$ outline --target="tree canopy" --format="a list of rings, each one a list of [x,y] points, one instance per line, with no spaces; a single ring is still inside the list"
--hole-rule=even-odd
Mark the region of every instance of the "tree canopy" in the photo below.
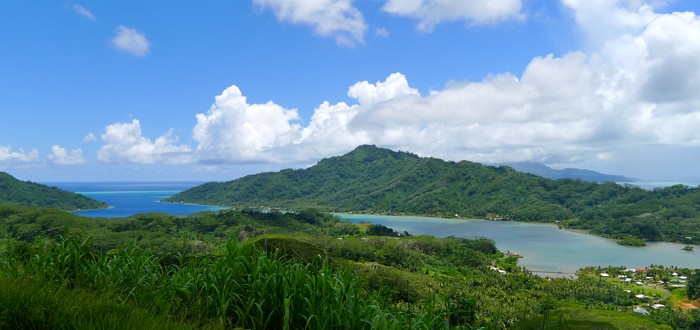
[[[619,238],[631,236],[646,240],[663,240],[692,243],[700,243],[700,189],[678,185],[662,189],[647,190],[631,185],[620,185],[612,182],[594,183],[571,179],[553,180],[518,172],[507,166],[493,167],[465,161],[453,162],[365,145],[345,155],[324,159],[310,168],[252,175],[231,181],[206,183],[173,196],[166,201],[250,207],[264,206],[295,210],[311,207],[326,211],[395,214],[416,214],[445,217],[486,218],[522,221],[554,222],[559,220],[564,226],[589,230],[596,234]]]
[[[80,194],[66,191],[57,188],[31,182],[27,182],[19,180],[4,172],[0,172],[0,204],[15,204],[28,206],[49,207],[72,211],[73,210],[88,209],[105,208],[109,205]]]

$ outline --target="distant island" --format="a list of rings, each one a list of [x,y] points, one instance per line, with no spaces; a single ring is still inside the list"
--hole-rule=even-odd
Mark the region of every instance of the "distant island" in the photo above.
[[[597,235],[612,237],[635,237],[642,240],[700,243],[700,189],[678,185],[650,191],[633,186],[619,185],[611,182],[597,183],[574,179],[554,180],[519,172],[508,166],[488,166],[466,161],[455,162],[419,156],[410,153],[363,145],[344,155],[323,159],[310,168],[252,175],[231,181],[206,183],[170,197],[165,201],[241,207],[265,207],[296,210],[312,207],[328,212],[353,212],[383,214],[409,214],[456,218],[495,218],[506,220],[546,222],[557,222],[564,228],[583,229]],[[686,237],[694,237],[688,242]]]
[[[637,181],[636,179],[620,175],[616,175],[606,174],[590,170],[573,168],[558,169],[554,169],[544,164],[533,162],[515,162],[513,163],[506,163],[501,165],[509,166],[520,172],[532,174],[546,178],[557,180],[558,179],[578,179],[591,182],[632,182]]]
[[[83,195],[36,183],[22,181],[15,178],[9,174],[4,172],[0,172],[0,205],[7,204],[56,208],[69,211],[104,208],[109,206],[104,203]]]

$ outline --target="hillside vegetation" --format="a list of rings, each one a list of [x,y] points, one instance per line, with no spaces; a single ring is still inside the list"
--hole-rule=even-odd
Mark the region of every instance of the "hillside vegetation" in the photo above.
[[[522,329],[541,328],[544,324],[557,329],[599,328],[612,329],[695,329],[700,323],[698,312],[679,313],[670,309],[652,310],[649,317],[631,311],[640,299],[596,275],[583,274],[577,279],[549,279],[537,277],[517,267],[517,258],[502,255],[490,239],[400,235],[387,227],[343,222],[336,217],[310,210],[294,213],[229,210],[185,216],[146,214],[120,219],[90,219],[57,210],[15,206],[0,206],[0,328],[193,329],[197,328],[294,329]]]
[[[396,214],[416,214],[445,217],[488,218],[522,221],[552,222],[559,221],[566,227],[590,230],[594,234],[620,238],[632,236],[647,240],[662,240],[700,244],[700,189],[676,186],[650,191],[633,186],[611,183],[595,183],[569,179],[553,180],[518,172],[509,167],[492,167],[466,161],[454,162],[431,158],[423,158],[412,154],[364,145],[345,155],[321,160],[310,168],[252,175],[228,182],[203,184],[173,196],[166,201],[246,207],[275,207],[290,210],[312,207],[327,211]]]
[[[49,207],[72,211],[73,210],[88,209],[107,208],[107,204],[79,194],[62,190],[54,187],[50,187],[36,183],[21,181],[4,172],[0,172],[0,205],[5,204],[16,204],[28,206]]]

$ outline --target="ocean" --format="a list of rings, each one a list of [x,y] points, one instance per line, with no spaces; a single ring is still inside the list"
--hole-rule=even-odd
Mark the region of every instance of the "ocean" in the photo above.
[[[226,207],[187,204],[165,203],[159,201],[177,193],[200,184],[202,182],[61,182],[57,183],[43,183],[47,185],[82,194],[109,204],[110,208],[104,209],[75,211],[75,214],[87,217],[94,217],[113,218],[126,217],[141,213],[158,212],[176,215],[185,215],[205,211],[220,210]]]

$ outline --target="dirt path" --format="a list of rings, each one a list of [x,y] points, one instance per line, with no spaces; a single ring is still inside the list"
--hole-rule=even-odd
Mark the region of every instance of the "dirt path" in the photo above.
[[[655,303],[659,303],[665,301],[669,299],[671,295],[670,291],[662,287],[654,286],[654,288],[658,289],[663,290],[665,294],[664,297],[658,299],[652,302]]]

